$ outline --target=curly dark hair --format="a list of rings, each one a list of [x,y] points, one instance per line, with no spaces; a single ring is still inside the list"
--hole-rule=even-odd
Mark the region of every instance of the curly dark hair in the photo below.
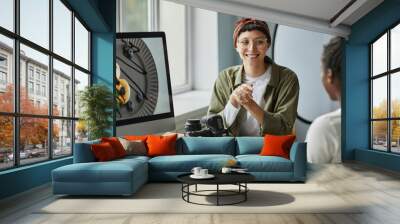
[[[340,37],[335,37],[330,40],[328,44],[324,45],[324,47],[321,60],[324,71],[331,69],[332,73],[334,77],[341,81],[342,68],[342,64],[344,47],[344,38]]]

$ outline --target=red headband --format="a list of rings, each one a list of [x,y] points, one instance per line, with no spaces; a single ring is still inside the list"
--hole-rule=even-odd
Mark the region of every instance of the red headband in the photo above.
[[[270,44],[270,38],[269,29],[267,23],[263,21],[252,18],[243,18],[236,22],[235,27],[235,29],[233,33],[234,47],[237,48],[237,40],[239,35],[244,27],[249,24],[254,24],[257,29],[259,29],[267,36],[267,40]]]

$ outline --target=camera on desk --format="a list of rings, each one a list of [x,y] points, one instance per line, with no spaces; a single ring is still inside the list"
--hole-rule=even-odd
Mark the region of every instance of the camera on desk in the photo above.
[[[190,136],[194,137],[199,136],[212,137],[216,137],[227,136],[227,130],[224,128],[223,121],[222,117],[219,115],[208,115],[210,116],[205,116],[200,119],[188,119],[185,124],[185,136]]]

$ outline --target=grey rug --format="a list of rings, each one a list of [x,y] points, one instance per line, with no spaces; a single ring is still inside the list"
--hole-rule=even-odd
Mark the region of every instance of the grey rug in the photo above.
[[[129,197],[76,197],[68,196],[58,197],[53,201],[40,208],[36,213],[56,213],[90,214],[149,213],[360,213],[360,208],[355,204],[349,203],[322,187],[315,184],[286,184],[278,183],[267,184],[263,183],[257,184],[248,184],[249,189],[247,201],[236,205],[218,206],[208,206],[191,204],[182,200],[181,195],[181,185],[177,183],[152,183],[144,185],[135,195]],[[215,196],[199,197],[195,196],[191,198],[194,202],[212,204],[216,202]],[[215,189],[214,185],[201,185],[198,190],[208,190]],[[231,197],[224,197],[222,203],[228,203],[241,198]],[[228,186],[223,189],[229,189],[235,186]]]

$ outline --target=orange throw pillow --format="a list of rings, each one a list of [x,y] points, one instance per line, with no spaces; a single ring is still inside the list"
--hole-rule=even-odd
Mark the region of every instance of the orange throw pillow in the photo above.
[[[260,155],[265,156],[278,156],[283,157],[289,159],[290,157],[290,149],[292,145],[296,138],[296,136],[294,135],[285,135],[281,136],[273,135],[268,135],[268,134],[264,136],[264,144],[262,149],[260,153]]]
[[[98,144],[93,144],[91,145],[91,149],[96,159],[96,160],[101,162],[103,161],[107,161],[112,160],[117,158],[111,144],[107,142],[103,142]]]
[[[130,135],[132,136],[124,136],[125,139],[131,141],[135,141],[140,140],[144,142],[146,142],[146,139],[149,137],[146,135],[140,136],[136,136]]]
[[[101,142],[109,142],[112,147],[114,151],[117,158],[125,157],[126,156],[126,152],[122,145],[118,139],[119,138],[113,137],[103,137],[101,140]]]
[[[176,154],[176,150],[175,145],[176,147],[177,134],[172,134],[174,135],[160,136],[153,136],[151,135],[147,137],[148,156],[155,157],[153,156],[170,155],[174,155]]]

